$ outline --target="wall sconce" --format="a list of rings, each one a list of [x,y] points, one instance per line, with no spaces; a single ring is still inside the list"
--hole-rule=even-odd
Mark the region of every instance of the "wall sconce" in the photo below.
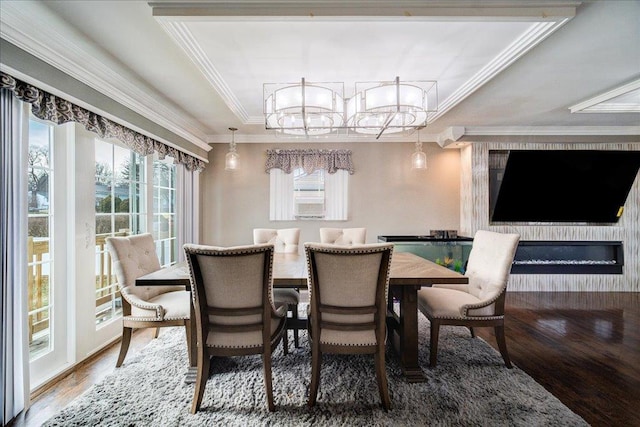
[[[422,143],[418,141],[415,144],[415,151],[412,155],[411,158],[412,170],[416,169],[420,169],[422,170],[427,169],[426,154],[422,150]]]
[[[229,151],[226,155],[225,160],[225,170],[237,170],[239,165],[239,156],[236,150],[236,145],[234,136],[235,132],[239,129],[232,127],[228,128],[232,132],[231,143],[230,141]]]

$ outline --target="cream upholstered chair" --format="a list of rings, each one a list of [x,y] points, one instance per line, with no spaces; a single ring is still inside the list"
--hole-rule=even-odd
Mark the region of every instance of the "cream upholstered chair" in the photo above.
[[[389,411],[391,404],[388,389],[385,364],[386,310],[390,266],[393,244],[375,244],[347,247],[327,244],[305,243],[305,248],[308,265],[310,295],[310,332],[312,347],[312,374],[308,405],[315,406],[320,380],[321,359],[323,353],[346,354],[374,354],[377,383],[383,407]]]
[[[257,228],[253,230],[253,236],[254,244],[270,243],[274,245],[274,249],[276,253],[299,253],[300,228],[278,229]]]
[[[473,327],[494,327],[497,343],[507,368],[512,366],[508,355],[504,331],[504,306],[508,279],[519,240],[519,234],[508,234],[479,230],[475,234],[467,265],[466,275],[469,279],[469,285],[434,285],[430,288],[422,288],[418,293],[418,305],[420,310],[431,322],[430,347],[430,366],[436,366],[439,329],[440,325],[453,325],[469,327],[474,338]]]
[[[195,309],[198,347],[197,352],[197,376],[191,412],[196,413],[200,407],[209,374],[210,356],[233,356],[261,354],[264,368],[264,380],[269,412],[274,410],[271,367],[271,355],[285,332],[286,314],[286,305],[276,309],[272,300],[272,284],[273,246],[269,244],[226,248],[186,244],[184,248],[190,271]]]
[[[276,253],[299,253],[300,228],[278,229],[257,228],[253,230],[253,244],[262,244],[266,243],[273,244]],[[274,289],[274,300],[276,305],[281,305],[286,304],[291,315],[292,319],[298,319],[298,308],[300,301],[300,292],[296,289],[280,288],[282,289]],[[293,328],[294,346],[299,348],[299,336],[297,328]],[[288,354],[288,340],[286,336],[283,340],[283,346],[284,354]]]
[[[366,228],[320,228],[320,239],[321,243],[344,245],[365,244],[366,238]]]
[[[139,277],[158,270],[161,268],[156,252],[155,244],[151,233],[122,237],[106,237],[106,245],[113,261],[113,265],[122,299],[123,311],[123,332],[120,351],[116,367],[121,367],[129,347],[133,328],[155,328],[173,326],[186,326],[187,346],[191,345],[190,334],[190,292],[185,290],[184,286],[135,286],[135,280]],[[188,354],[192,353],[189,348]]]

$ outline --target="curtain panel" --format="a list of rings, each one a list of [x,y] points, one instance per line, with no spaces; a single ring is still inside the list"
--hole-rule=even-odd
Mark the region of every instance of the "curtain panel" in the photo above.
[[[205,162],[190,155],[114,122],[97,114],[91,112],[70,102],[17,79],[3,72],[0,72],[0,88],[10,89],[18,99],[31,105],[32,113],[38,118],[60,124],[72,121],[82,124],[88,130],[96,133],[102,138],[115,138],[119,140],[136,153],[145,156],[157,152],[160,160],[168,156],[173,158],[175,163],[184,165],[190,171],[202,171],[205,166]]]
[[[303,168],[306,173],[310,174],[319,169],[325,170],[330,174],[335,174],[337,170],[345,170],[352,174],[354,173],[351,150],[340,149],[336,150],[312,149],[267,149],[266,173],[269,173],[271,169],[280,169],[287,174],[291,174],[294,169]]]
[[[26,112],[24,105],[15,98],[9,90],[0,89],[0,216],[2,220],[0,224],[0,317],[2,325],[0,332],[0,421],[3,426],[29,405],[29,370],[27,309],[27,249],[26,245],[27,225],[27,155],[28,145],[24,143],[23,116]]]

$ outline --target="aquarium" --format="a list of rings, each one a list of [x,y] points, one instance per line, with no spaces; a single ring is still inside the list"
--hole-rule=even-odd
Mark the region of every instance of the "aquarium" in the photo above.
[[[389,242],[394,243],[394,251],[399,252],[409,252],[429,260],[453,270],[464,274],[467,262],[472,245],[472,238],[465,237],[449,238],[436,238],[432,236],[378,236],[379,242]]]

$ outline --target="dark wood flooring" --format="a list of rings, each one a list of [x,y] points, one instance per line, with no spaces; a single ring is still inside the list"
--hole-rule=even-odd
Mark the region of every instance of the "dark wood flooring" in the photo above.
[[[509,351],[512,361],[576,413],[593,426],[640,426],[640,293],[589,293],[571,292],[517,293],[507,293],[505,329]],[[497,348],[491,329],[477,330],[488,343]]]
[[[512,361],[593,426],[640,426],[640,293],[588,293],[572,292],[522,293],[510,292],[507,297],[506,337]],[[38,426],[114,369],[118,348],[117,344],[82,364],[35,399],[30,409],[15,419],[12,426]],[[138,351],[153,338],[153,329],[134,333],[130,352]],[[495,341],[491,329],[477,329],[477,334],[495,347]]]

